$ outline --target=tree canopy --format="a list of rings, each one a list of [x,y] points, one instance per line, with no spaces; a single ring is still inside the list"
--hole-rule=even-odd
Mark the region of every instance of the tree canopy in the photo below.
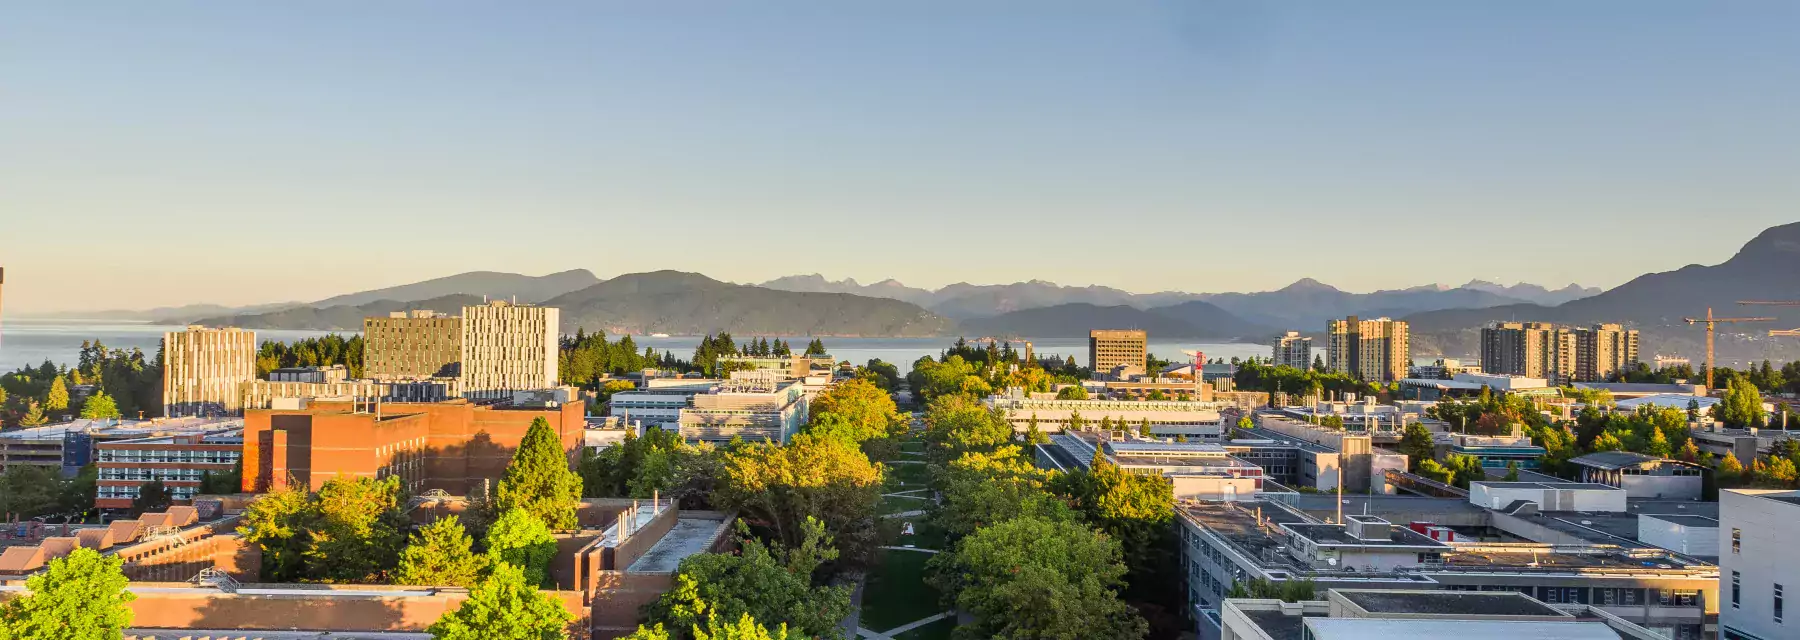
[[[534,419],[516,451],[498,486],[495,504],[500,513],[518,507],[531,513],[552,529],[566,530],[577,528],[577,512],[582,494],[582,478],[571,469],[567,453],[563,448],[561,439],[543,417]]]
[[[1102,638],[1129,639],[1145,637],[1148,625],[1117,596],[1126,571],[1118,542],[1077,523],[1048,521],[1033,517],[1023,517],[981,528],[958,542],[952,552],[935,556],[929,563],[933,582],[956,608],[973,616],[973,622],[956,628],[955,637],[969,640],[998,637],[1059,639]]]
[[[121,569],[123,561],[116,556],[104,556],[92,549],[78,547],[68,555],[51,561],[46,570],[27,578],[25,594],[0,605],[0,638],[9,632],[22,640],[96,640],[121,637],[121,631],[131,624],[134,612],[127,606],[136,596],[125,590],[128,582]]]
[[[746,445],[725,454],[724,471],[713,501],[726,509],[735,509],[773,530],[776,540],[791,547],[801,545],[809,517],[821,521],[829,534],[839,542],[848,561],[859,562],[867,558],[875,543],[875,512],[883,476],[882,466],[871,462],[857,447],[841,440],[799,434],[786,446],[764,443]]]
[[[427,629],[435,640],[563,640],[569,638],[568,628],[575,618],[556,597],[539,591],[529,582],[520,568],[509,563],[499,563],[493,567],[492,572],[472,589],[468,598],[455,610],[446,613]]]
[[[696,554],[683,560],[675,576],[675,587],[645,608],[645,617],[649,624],[667,629],[667,637],[678,639],[707,637],[687,632],[703,625],[712,615],[735,620],[747,615],[756,620],[783,623],[801,635],[822,638],[842,638],[840,621],[851,612],[849,585],[819,585],[814,578],[820,566],[838,555],[822,522],[810,518],[802,524],[801,544],[790,548],[778,543],[769,545],[749,536],[740,523],[741,550],[739,554]]]
[[[473,587],[488,567],[487,558],[473,553],[473,541],[455,514],[441,518],[413,533],[410,542],[401,553],[394,579],[395,583],[404,585]]]
[[[523,508],[513,508],[502,512],[489,528],[484,541],[490,565],[505,563],[518,566],[528,584],[542,586],[549,584],[549,570],[557,552],[557,543],[553,533],[539,518]]]
[[[822,436],[842,439],[856,445],[872,439],[896,437],[905,434],[908,420],[900,413],[888,392],[865,379],[853,379],[837,385],[817,397],[811,404],[807,431]]]

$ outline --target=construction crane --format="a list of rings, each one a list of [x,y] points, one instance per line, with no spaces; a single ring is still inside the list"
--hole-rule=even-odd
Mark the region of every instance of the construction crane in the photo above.
[[[1749,300],[1745,301],[1738,301],[1737,304],[1744,305],[1775,306],[1800,306],[1800,301],[1768,301]],[[1778,329],[1767,332],[1770,337],[1791,337],[1800,336],[1800,329],[1794,329],[1780,330]]]
[[[1713,309],[1708,306],[1706,318],[1684,318],[1685,322],[1690,325],[1702,323],[1706,324],[1706,355],[1705,359],[1706,377],[1706,386],[1709,390],[1713,388],[1714,380],[1714,346],[1715,324],[1720,323],[1762,322],[1777,320],[1772,317],[1717,318],[1713,316]]]

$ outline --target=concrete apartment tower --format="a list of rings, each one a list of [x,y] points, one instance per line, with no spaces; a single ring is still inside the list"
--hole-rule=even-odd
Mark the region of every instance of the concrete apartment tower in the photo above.
[[[1540,323],[1497,322],[1481,330],[1480,361],[1483,372],[1488,373],[1542,378],[1559,383],[1574,380],[1576,356],[1576,333],[1556,325]]]
[[[167,417],[241,415],[243,384],[254,380],[257,344],[254,332],[237,328],[208,328],[195,325],[183,331],[164,333],[163,406]]]
[[[1639,334],[1637,330],[1625,330],[1618,324],[1596,324],[1589,327],[1574,330],[1576,349],[1576,380],[1588,382],[1599,382],[1620,371],[1634,366],[1639,360]]]
[[[1312,366],[1311,338],[1302,336],[1298,331],[1288,331],[1284,335],[1275,337],[1271,343],[1272,349],[1272,363],[1276,366],[1287,366],[1303,370],[1308,370]]]
[[[559,310],[555,308],[519,305],[496,301],[483,306],[464,307],[461,328],[460,385],[464,396],[477,399],[506,398],[516,391],[537,390],[553,387],[558,383]]]
[[[1147,361],[1147,333],[1142,330],[1091,330],[1089,338],[1089,364],[1096,377],[1119,366],[1134,367],[1139,371],[1144,371]]]
[[[365,377],[380,381],[412,380],[428,378],[454,378],[459,376],[462,356],[462,319],[428,310],[417,310],[408,312],[393,312],[384,317],[368,317],[364,319]]]
[[[1349,374],[1368,382],[1392,382],[1405,378],[1410,364],[1410,337],[1408,323],[1384,318],[1364,320],[1352,315],[1344,320],[1331,320],[1328,325],[1330,340],[1327,357],[1327,366],[1333,372]]]

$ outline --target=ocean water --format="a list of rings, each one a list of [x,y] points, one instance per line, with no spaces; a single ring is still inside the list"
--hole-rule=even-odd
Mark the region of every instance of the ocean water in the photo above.
[[[0,327],[0,371],[12,371],[24,365],[36,366],[46,360],[73,365],[83,341],[99,340],[109,348],[139,348],[152,358],[164,332],[183,329],[178,325],[104,321],[30,319],[5,321]],[[928,355],[935,356],[955,341],[954,337],[940,338],[821,338],[834,358],[860,364],[876,358],[895,364],[905,373],[918,358]],[[1152,339],[1147,348],[1157,357],[1172,361],[1187,361],[1183,351],[1194,350],[1204,352],[1207,358],[1268,357],[1270,350],[1266,345],[1242,343],[1213,343],[1159,340]],[[1032,339],[1034,352],[1041,355],[1074,356],[1077,362],[1086,363],[1086,338]],[[690,358],[701,337],[695,336],[666,337],[632,336],[638,346],[673,351],[679,358]],[[333,333],[323,331],[258,330],[257,340],[291,341]],[[803,349],[811,337],[783,337],[794,349]],[[736,336],[740,342],[749,336]]]

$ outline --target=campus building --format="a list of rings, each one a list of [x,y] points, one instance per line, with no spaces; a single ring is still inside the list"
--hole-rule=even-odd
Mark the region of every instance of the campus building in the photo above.
[[[1034,420],[1042,433],[1056,433],[1069,430],[1078,418],[1083,429],[1097,429],[1103,418],[1112,423],[1116,429],[1137,431],[1146,420],[1150,425],[1152,436],[1161,437],[1183,436],[1192,439],[1216,441],[1220,437],[1222,414],[1233,405],[1229,402],[1169,399],[1165,400],[1112,400],[1108,399],[1066,400],[1043,394],[1026,394],[1015,389],[1003,395],[990,396],[982,401],[989,407],[1005,411],[1009,422],[1017,432],[1027,432]]]
[[[1311,369],[1312,363],[1311,344],[1313,339],[1302,335],[1296,331],[1288,331],[1284,335],[1275,337],[1272,342],[1272,364],[1276,366],[1287,366],[1303,370]]]
[[[238,415],[242,412],[240,389],[243,383],[255,379],[257,346],[254,332],[236,328],[210,329],[193,324],[182,331],[164,333],[163,342],[163,413],[170,417]]]
[[[460,376],[461,391],[465,397],[485,399],[510,397],[513,392],[545,389],[558,385],[559,309],[511,304],[496,300],[487,305],[464,307],[461,321]]]
[[[94,506],[103,509],[132,509],[142,486],[152,481],[162,481],[175,504],[188,504],[200,490],[203,479],[209,476],[224,478],[236,470],[244,445],[241,428],[211,433],[188,433],[101,442],[95,446],[98,476]]]
[[[1770,640],[1800,636],[1800,620],[1790,620],[1786,615],[1786,589],[1800,582],[1800,551],[1792,543],[1792,531],[1800,520],[1800,491],[1740,489],[1720,491],[1719,550],[1723,602],[1719,607],[1721,636],[1725,640]]]
[[[463,335],[462,319],[428,310],[416,310],[409,312],[393,312],[384,317],[368,317],[364,319],[364,376],[374,380],[393,380],[456,377],[460,374]]]
[[[1225,448],[1215,444],[1192,442],[1163,442],[1144,440],[1103,440],[1095,434],[1063,433],[1049,436],[1049,443],[1035,445],[1034,456],[1039,467],[1064,472],[1089,469],[1097,459],[1102,459],[1128,472],[1161,476],[1171,482],[1175,499],[1220,500],[1254,499],[1263,488],[1263,469],[1257,465],[1234,457]]]
[[[1633,367],[1639,362],[1639,332],[1635,330],[1626,330],[1617,324],[1596,324],[1589,327],[1576,329],[1576,369],[1575,376],[1577,380],[1594,382],[1603,381],[1617,372]]]
[[[727,442],[739,437],[748,442],[786,443],[809,419],[810,399],[805,381],[788,378],[774,370],[732,372],[731,378],[690,396],[688,406],[678,409],[677,424],[681,436],[688,441]]]
[[[331,400],[305,402],[293,409],[250,410],[244,419],[243,491],[262,492],[290,486],[316,490],[332,478],[374,478],[399,477],[411,494],[436,489],[463,496],[498,481],[533,420],[543,417],[556,431],[572,462],[584,443],[586,425],[583,404],[579,401],[550,406],[518,407],[458,399],[433,403],[374,403]]]
[[[1140,375],[1146,371],[1147,361],[1147,333],[1142,330],[1092,330],[1089,335],[1088,354],[1090,368],[1097,377],[1118,367],[1126,367],[1127,372],[1134,370]]]
[[[1206,640],[1359,640],[1390,638],[1457,638],[1461,640],[1521,640],[1527,638],[1567,640],[1668,640],[1663,636],[1591,605],[1550,605],[1527,594],[1503,591],[1480,593],[1416,590],[1330,589],[1321,600],[1290,603],[1274,600],[1235,598],[1226,600],[1218,616],[1218,628],[1203,623],[1200,636]]]
[[[1405,378],[1411,361],[1409,327],[1407,322],[1383,318],[1364,320],[1353,315],[1344,320],[1330,320],[1327,330],[1330,338],[1326,363],[1329,371],[1351,375],[1368,382],[1392,382]]]

